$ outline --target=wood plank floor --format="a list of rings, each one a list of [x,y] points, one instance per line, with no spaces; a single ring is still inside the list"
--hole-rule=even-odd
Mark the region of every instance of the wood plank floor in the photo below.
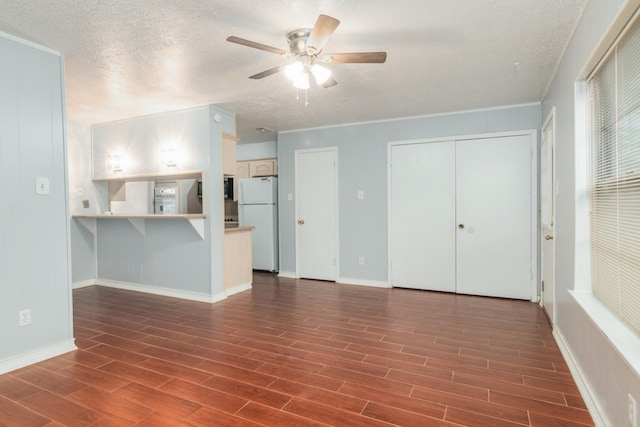
[[[525,302],[398,289],[383,289],[340,285],[316,281],[280,279],[270,274],[256,273],[253,289],[214,305],[93,286],[74,291],[74,325],[79,350],[0,376],[0,426],[358,426],[575,426],[594,425],[552,335],[547,319],[537,305]]]

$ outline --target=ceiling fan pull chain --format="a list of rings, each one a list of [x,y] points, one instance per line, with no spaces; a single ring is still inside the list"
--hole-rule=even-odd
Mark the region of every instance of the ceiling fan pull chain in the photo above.
[[[300,89],[296,88],[296,100],[297,102],[300,98],[299,97],[299,90]]]
[[[308,91],[309,90],[305,89],[305,107],[309,106],[308,105]]]

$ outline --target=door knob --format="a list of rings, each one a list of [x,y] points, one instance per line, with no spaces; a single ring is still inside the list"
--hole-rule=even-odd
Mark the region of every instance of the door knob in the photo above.
[[[458,227],[460,229],[464,229],[465,225],[464,227],[464,224],[459,224]]]
[[[304,224],[304,220],[303,219],[299,219],[301,220],[298,220],[298,224],[303,225]]]
[[[554,237],[551,235],[545,235],[545,240],[553,240]]]

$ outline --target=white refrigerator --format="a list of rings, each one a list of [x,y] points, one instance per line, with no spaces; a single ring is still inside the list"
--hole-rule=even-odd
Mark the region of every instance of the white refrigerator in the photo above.
[[[275,272],[279,271],[278,243],[277,183],[277,177],[263,177],[259,178],[248,178],[239,180],[238,210],[239,226],[254,226],[253,235],[253,269]]]

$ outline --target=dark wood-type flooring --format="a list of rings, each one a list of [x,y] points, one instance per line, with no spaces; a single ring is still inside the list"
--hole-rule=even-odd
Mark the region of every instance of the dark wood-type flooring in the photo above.
[[[527,302],[399,289],[381,289],[303,280],[279,279],[271,274],[255,273],[254,288],[214,305],[94,286],[74,291],[74,326],[79,350],[0,376],[0,425],[19,426],[350,426],[574,426],[594,425],[556,344],[545,315],[537,305]]]

